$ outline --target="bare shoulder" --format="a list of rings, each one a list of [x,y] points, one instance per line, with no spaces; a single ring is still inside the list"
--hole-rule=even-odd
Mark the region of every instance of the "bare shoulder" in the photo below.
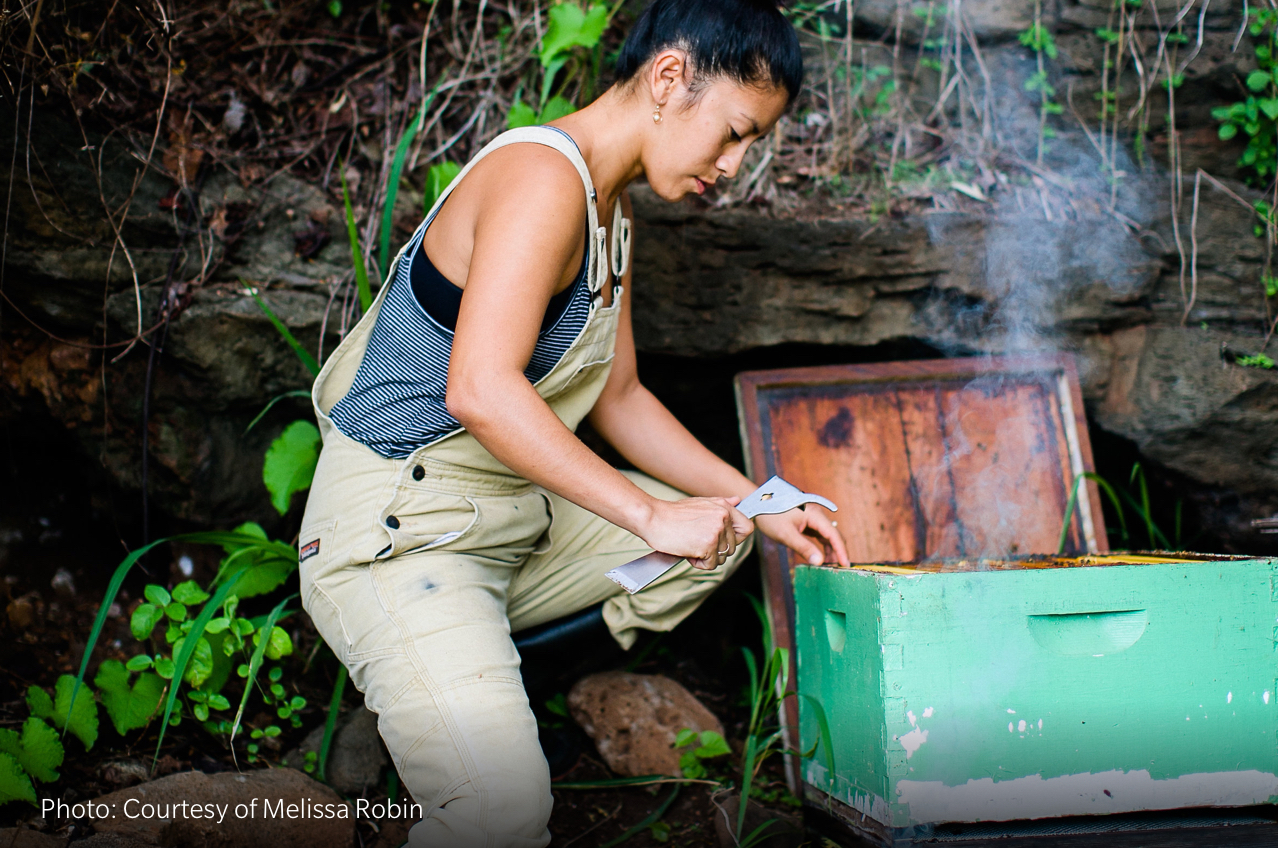
[[[586,204],[583,183],[575,165],[558,150],[535,142],[509,145],[492,152],[476,165],[471,175],[475,178],[473,187],[482,197],[479,204],[486,210],[491,210],[541,227],[550,226],[575,238],[586,218]],[[519,226],[513,219],[510,224]]]

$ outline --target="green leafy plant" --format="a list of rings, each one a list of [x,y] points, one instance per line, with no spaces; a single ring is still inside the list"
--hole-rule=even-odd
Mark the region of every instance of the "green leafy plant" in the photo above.
[[[131,659],[127,665],[113,659],[102,661],[93,684],[98,688],[103,705],[117,732],[122,736],[132,731],[146,726],[156,715],[167,685],[159,674],[147,670],[154,662],[150,656],[142,655],[145,662],[138,662],[138,657]],[[136,680],[129,682],[136,671]]]
[[[267,450],[262,470],[262,479],[271,496],[271,503],[281,516],[287,513],[294,493],[304,492],[310,488],[318,461],[322,437],[315,425],[305,420],[298,420],[291,423],[272,443]]]
[[[98,734],[97,704],[90,691],[87,697],[76,699],[76,678],[64,674],[56,683],[53,698],[39,686],[29,686],[26,699],[30,714],[19,731],[8,727],[0,729],[0,804],[20,800],[37,805],[34,783],[50,783],[59,779],[58,769],[65,759],[65,750],[56,727],[80,739],[87,750],[92,748]]]
[[[721,735],[714,731],[703,731],[699,732],[685,728],[678,733],[673,746],[676,749],[685,749],[680,758],[680,769],[685,777],[694,779],[706,777],[707,772],[703,761],[721,757],[731,754],[731,749]]]
[[[423,195],[423,215],[428,214],[449,184],[461,173],[462,167],[459,163],[449,160],[445,160],[431,166],[428,172]]]
[[[538,54],[542,75],[539,95],[535,106],[524,103],[521,93],[517,91],[507,118],[508,128],[548,123],[575,111],[577,107],[565,94],[572,80],[579,80],[579,96],[586,101],[593,99],[595,82],[599,77],[602,60],[601,38],[621,3],[609,8],[605,3],[593,3],[585,10],[573,0],[565,0],[551,7],[548,13],[548,24]],[[562,71],[564,80],[556,87]]]
[[[34,806],[38,803],[32,782],[50,783],[60,777],[56,770],[63,762],[64,750],[55,730],[38,717],[32,716],[25,721],[20,732],[8,728],[0,729],[0,804],[15,800],[26,800]]]
[[[593,3],[586,11],[571,0],[566,0],[551,7],[548,13],[548,26],[542,42],[539,58],[544,73],[539,103],[542,107],[548,102],[557,74],[570,62],[577,61],[592,79],[599,76],[599,42],[617,7],[611,10],[604,3]],[[583,62],[577,48],[586,48],[591,61]],[[588,99],[593,95],[589,90],[582,93]]]
[[[1253,40],[1257,69],[1248,74],[1244,83],[1249,93],[1245,100],[1213,109],[1211,114],[1220,124],[1218,132],[1221,140],[1229,140],[1242,133],[1248,137],[1248,144],[1238,162],[1253,184],[1266,184],[1278,171],[1278,146],[1275,136],[1278,131],[1278,64],[1278,10],[1263,7],[1250,10],[1249,30]]]
[[[777,820],[769,819],[747,834],[743,833],[749,798],[760,796],[758,780],[759,771],[768,758],[781,751],[782,732],[777,719],[784,700],[797,694],[786,688],[790,683],[789,650],[776,645],[766,610],[759,599],[749,596],[763,630],[763,665],[759,664],[753,652],[748,647],[741,647],[748,673],[748,698],[751,709],[741,766],[740,799],[735,823],[729,827],[738,845],[744,848],[757,844],[772,834],[768,831]],[[803,699],[815,716],[818,726],[818,740],[809,750],[800,754],[804,758],[814,757],[820,751],[830,775],[834,774],[833,752],[828,723],[820,703],[808,696]]]
[[[1036,61],[1036,70],[1024,84],[1025,90],[1039,93],[1039,111],[1040,115],[1037,150],[1037,161],[1041,165],[1045,149],[1045,140],[1055,136],[1054,129],[1047,125],[1048,115],[1060,115],[1063,107],[1053,99],[1057,91],[1049,82],[1046,61],[1057,59],[1058,52],[1053,35],[1042,22],[1041,3],[1036,0],[1034,23],[1019,35],[1019,42],[1034,52]]]
[[[507,128],[513,128],[545,124],[576,111],[575,104],[560,95],[555,95],[544,104],[539,112],[523,103],[521,99],[516,99],[507,117]]]
[[[1234,361],[1235,364],[1245,367],[1250,367],[1264,369],[1275,369],[1275,360],[1267,355],[1263,353],[1259,354],[1238,356]]]
[[[146,585],[143,601],[130,617],[130,629],[146,649],[122,665],[111,659],[103,662],[93,682],[103,691],[103,702],[116,729],[123,734],[147,725],[164,705],[156,749],[157,758],[168,726],[180,724],[183,715],[192,715],[209,733],[234,735],[255,676],[264,659],[276,660],[293,653],[292,639],[278,624],[284,601],[264,621],[245,619],[237,614],[240,598],[272,591],[297,567],[297,552],[290,544],[269,540],[259,526],[248,523],[236,531],[195,533],[158,540],[130,553],[115,570],[91,630],[78,675],[58,684],[69,691],[65,713],[75,719],[80,702],[96,710],[91,689],[77,699],[107,613],[129,571],[145,553],[160,544],[173,541],[220,545],[226,553],[216,576],[207,589],[189,580],[169,590],[157,584]],[[222,693],[237,653],[250,661],[239,676],[245,678],[246,693],[233,723],[213,713],[230,709],[230,700]],[[263,701],[297,726],[296,712],[305,706],[304,699],[288,697],[282,686],[277,690],[278,675],[263,693]],[[55,700],[46,705],[35,695],[33,713],[50,708],[56,722],[59,707]]]
[[[89,698],[76,702],[77,679],[69,675],[61,675],[55,683],[54,698],[50,697],[40,686],[29,686],[26,700],[32,715],[46,720],[66,733],[70,733],[80,740],[87,750],[91,750],[97,739],[99,728],[97,706],[90,692]]]

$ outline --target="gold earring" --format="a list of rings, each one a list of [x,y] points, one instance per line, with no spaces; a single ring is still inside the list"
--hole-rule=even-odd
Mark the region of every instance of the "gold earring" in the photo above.
[[[662,119],[660,111],[662,105],[658,103],[654,112],[652,116],[654,123],[660,123]]]

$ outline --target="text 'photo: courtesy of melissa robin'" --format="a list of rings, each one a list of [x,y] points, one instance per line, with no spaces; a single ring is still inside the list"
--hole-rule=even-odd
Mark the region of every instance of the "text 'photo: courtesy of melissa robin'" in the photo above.
[[[41,812],[44,817],[77,820],[139,819],[167,821],[189,819],[212,820],[220,824],[228,818],[241,819],[401,819],[420,820],[424,814],[418,804],[390,802],[371,802],[365,799],[355,799],[346,803],[321,803],[303,799],[289,802],[282,799],[258,798],[246,803],[231,804],[191,801],[155,803],[131,798],[121,803],[100,803],[92,801],[73,803],[52,799],[41,799]]]

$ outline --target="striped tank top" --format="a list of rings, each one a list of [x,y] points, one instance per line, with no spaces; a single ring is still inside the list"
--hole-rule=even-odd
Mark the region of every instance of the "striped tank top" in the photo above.
[[[402,458],[462,428],[458,421],[447,411],[445,400],[453,331],[437,322],[420,304],[412,291],[411,262],[434,215],[421,223],[404,252],[369,339],[367,349],[348,393],[328,412],[333,423],[344,434],[388,458]],[[591,247],[589,238],[581,271],[570,287],[571,297],[560,318],[540,333],[524,375],[534,384],[548,374],[572,345],[587,322],[592,297],[587,280]]]

